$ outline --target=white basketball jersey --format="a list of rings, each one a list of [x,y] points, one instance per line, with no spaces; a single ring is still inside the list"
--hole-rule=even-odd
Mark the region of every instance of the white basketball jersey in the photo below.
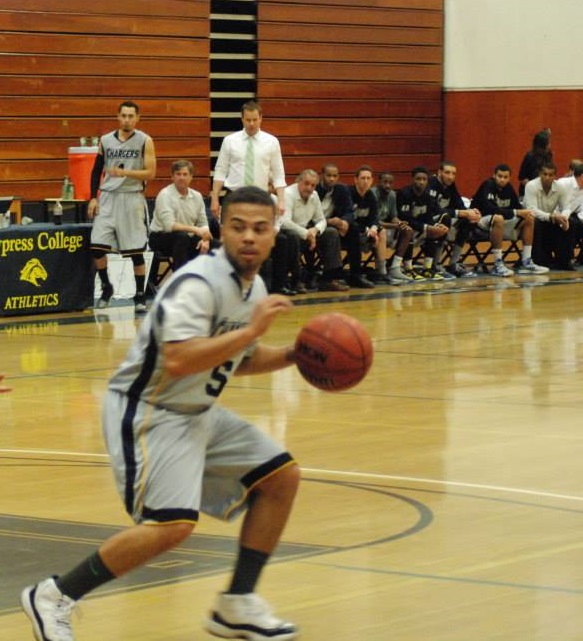
[[[170,378],[162,368],[161,349],[164,342],[182,341],[197,337],[209,337],[232,331],[248,324],[256,303],[268,294],[261,277],[256,276],[250,288],[245,291],[237,274],[222,248],[208,255],[201,255],[178,270],[161,289],[142,325],[125,361],[110,381],[110,388],[147,403],[181,413],[196,414],[208,409],[215,401],[243,359],[254,351],[254,344],[213,369],[181,378]]]
[[[139,130],[135,130],[127,140],[123,141],[118,138],[118,129],[101,137],[101,144],[103,151],[105,169],[116,167],[129,170],[136,169],[144,169],[144,158],[147,135]],[[114,191],[129,192],[144,191],[145,185],[143,181],[128,177],[116,177],[104,172],[100,187],[101,191]]]

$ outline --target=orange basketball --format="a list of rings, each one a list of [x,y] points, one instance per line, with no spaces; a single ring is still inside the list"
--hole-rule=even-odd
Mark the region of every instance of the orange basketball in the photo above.
[[[317,388],[326,391],[339,391],[353,387],[363,379],[371,367],[373,356],[373,348],[370,336],[360,322],[346,314],[338,313],[326,313],[314,317],[300,330],[295,343],[295,356],[297,366],[302,376],[311,384]]]

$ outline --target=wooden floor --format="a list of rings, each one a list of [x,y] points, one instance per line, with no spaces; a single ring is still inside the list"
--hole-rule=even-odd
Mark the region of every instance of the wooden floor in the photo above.
[[[221,401],[285,442],[302,465],[304,478],[297,504],[279,553],[262,578],[260,589],[281,615],[300,624],[305,641],[583,641],[583,432],[581,418],[583,390],[583,272],[567,280],[561,275],[491,280],[487,278],[406,288],[380,287],[372,292],[307,296],[272,328],[265,339],[275,344],[290,343],[306,319],[322,311],[342,311],[362,320],[374,338],[376,353],[371,373],[360,386],[339,395],[310,389],[293,368],[270,376],[235,379]],[[108,377],[124,355],[137,327],[130,306],[119,306],[98,314],[0,320],[1,370],[7,374],[15,392],[0,396],[0,640],[19,641],[32,638],[27,620],[17,606],[21,586],[69,568],[112,532],[129,523],[113,486],[100,433],[100,405]],[[200,624],[217,591],[224,588],[233,559],[237,527],[203,518],[197,533],[182,548],[86,599],[75,627],[78,641],[189,641],[208,639]]]

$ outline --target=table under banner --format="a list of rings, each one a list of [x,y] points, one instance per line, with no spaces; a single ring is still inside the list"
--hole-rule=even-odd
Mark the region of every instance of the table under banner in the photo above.
[[[19,315],[64,311],[82,310],[94,304],[94,273],[90,250],[91,224],[74,224],[57,226],[50,224],[32,224],[27,226],[11,226],[0,230],[0,316]]]

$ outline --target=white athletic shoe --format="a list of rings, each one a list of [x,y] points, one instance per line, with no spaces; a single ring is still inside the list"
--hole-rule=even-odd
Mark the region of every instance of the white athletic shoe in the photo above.
[[[274,640],[285,641],[295,639],[299,633],[297,627],[291,623],[283,621],[273,616],[270,608],[265,600],[255,593],[241,594],[223,594],[217,596],[215,606],[205,624],[205,629],[213,635],[224,638],[241,638],[250,641],[265,641]]]
[[[548,267],[538,265],[534,263],[532,259],[526,261],[521,263],[518,269],[518,274],[542,274],[547,273],[550,271]]]
[[[497,260],[491,272],[490,271],[491,275],[499,277],[508,277],[514,275],[514,272],[506,266],[502,260]]]
[[[401,267],[393,267],[389,269],[388,275],[390,279],[390,283],[394,285],[403,284],[409,284],[414,282],[413,277],[409,275],[402,271]]]
[[[72,612],[76,604],[74,600],[62,594],[57,587],[54,578],[48,578],[35,585],[26,587],[21,594],[21,605],[32,623],[34,635],[37,641],[74,641],[71,625]]]

